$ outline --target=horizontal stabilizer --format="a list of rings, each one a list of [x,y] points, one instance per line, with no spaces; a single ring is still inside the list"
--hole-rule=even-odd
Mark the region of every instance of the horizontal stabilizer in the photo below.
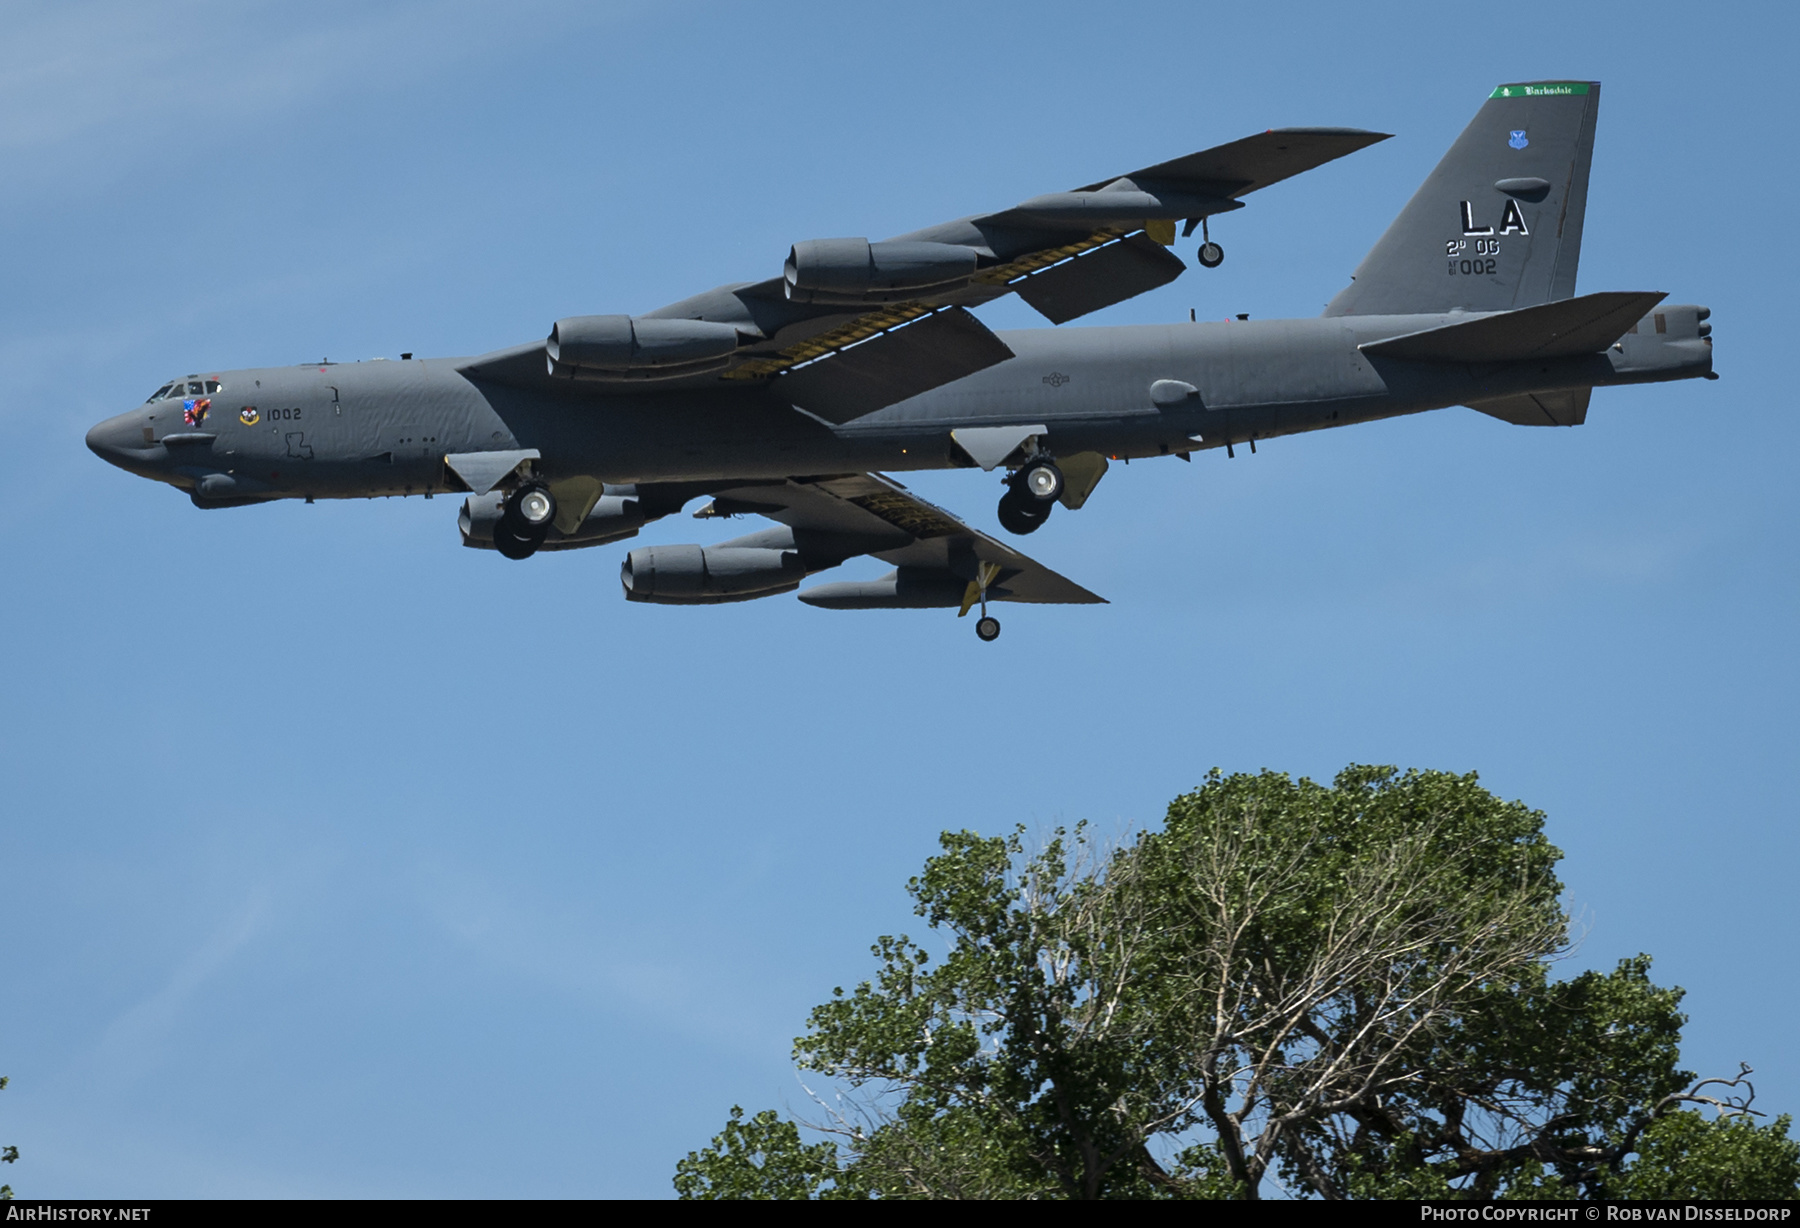
[[[1601,352],[1621,337],[1667,295],[1662,292],[1602,292],[1485,316],[1359,346],[1366,355],[1412,361],[1485,363],[1566,357]]]
[[[951,306],[780,375],[774,386],[776,392],[804,411],[832,424],[844,423],[1012,358],[1013,351],[967,310]]]
[[[1142,232],[1106,245],[1013,283],[1017,295],[1051,322],[1058,325],[1167,284],[1180,276],[1186,267],[1183,260]]]
[[[1592,390],[1586,387],[1470,402],[1469,407],[1514,425],[1535,426],[1574,426],[1584,424]]]

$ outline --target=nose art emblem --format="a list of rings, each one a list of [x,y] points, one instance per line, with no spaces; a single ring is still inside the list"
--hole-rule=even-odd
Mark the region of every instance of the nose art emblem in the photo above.
[[[190,398],[183,401],[183,418],[187,425],[197,427],[202,424],[210,407],[210,398],[195,399]]]

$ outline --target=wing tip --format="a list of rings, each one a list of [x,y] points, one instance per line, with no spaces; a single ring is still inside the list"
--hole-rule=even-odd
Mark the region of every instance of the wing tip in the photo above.
[[[1266,130],[1267,134],[1280,135],[1308,135],[1368,138],[1369,143],[1392,138],[1394,134],[1352,127],[1305,126],[1273,128]]]

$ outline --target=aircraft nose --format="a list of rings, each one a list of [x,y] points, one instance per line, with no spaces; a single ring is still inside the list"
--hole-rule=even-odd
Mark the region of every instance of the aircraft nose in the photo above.
[[[113,464],[123,464],[134,451],[141,452],[145,447],[141,420],[135,412],[113,417],[95,425],[86,433],[86,445],[97,455]]]

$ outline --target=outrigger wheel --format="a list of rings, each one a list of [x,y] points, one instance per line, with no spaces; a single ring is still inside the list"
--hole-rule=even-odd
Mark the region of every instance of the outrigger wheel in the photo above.
[[[1000,622],[988,614],[988,589],[1004,570],[1001,565],[992,561],[977,562],[974,576],[965,590],[959,617],[965,616],[978,601],[980,606],[980,615],[976,624],[977,637],[984,642],[991,642],[998,638],[1000,631]]]
[[[1197,260],[1201,266],[1209,269],[1219,267],[1224,260],[1224,252],[1220,245],[1211,241],[1207,231],[1206,222],[1203,217],[1202,222],[1203,242],[1197,253]],[[1191,234],[1191,221],[1187,232]]]

